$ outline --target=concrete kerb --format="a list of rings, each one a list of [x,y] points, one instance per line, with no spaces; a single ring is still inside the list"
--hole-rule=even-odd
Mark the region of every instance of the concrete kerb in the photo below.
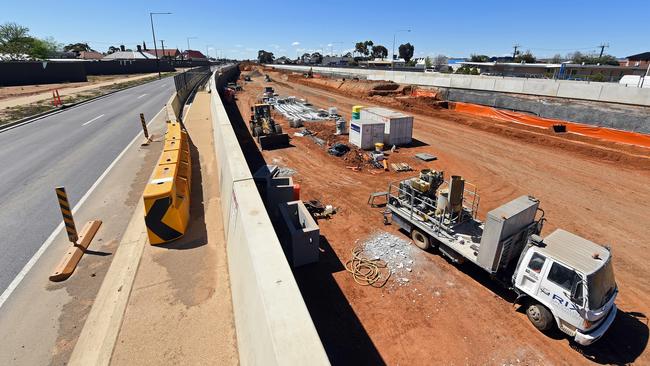
[[[296,364],[329,365],[328,359],[272,225],[247,165],[233,129],[218,93],[218,87],[236,71],[223,70],[219,77],[215,72],[210,83],[212,91],[211,100],[212,121],[221,190],[221,198],[227,243],[228,265],[231,283],[233,307],[240,363],[244,365],[291,365]]]
[[[44,112],[15,121],[0,125],[0,133],[21,126],[25,124],[31,123],[36,121],[83,105],[112,95],[113,94],[124,91],[153,82],[158,81],[162,79],[157,79],[145,83],[131,86],[118,90],[112,91],[106,94],[98,96],[92,97],[83,101],[64,105],[61,109],[53,110]],[[169,77],[170,76],[165,76],[163,79]]]
[[[122,240],[95,300],[68,363],[73,366],[97,365],[109,365],[113,350],[119,333],[139,264],[148,239],[143,215],[145,203],[141,200],[136,208]]]

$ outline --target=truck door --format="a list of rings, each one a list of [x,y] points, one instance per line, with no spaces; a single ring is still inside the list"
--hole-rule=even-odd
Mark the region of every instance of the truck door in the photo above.
[[[524,260],[525,265],[524,269],[519,271],[516,280],[517,287],[532,296],[536,295],[544,272],[544,266],[546,262],[546,257],[539,253],[533,251],[532,255]]]
[[[572,302],[570,298],[572,286],[576,283],[582,280],[582,277],[575,271],[557,262],[551,262],[546,276],[541,282],[538,296],[546,301],[552,307],[551,311],[562,320],[560,326],[566,327],[567,323],[571,325],[567,330],[573,331],[577,327],[581,327],[583,321],[577,309],[584,307],[584,297],[582,291],[583,286],[577,286],[578,290],[576,303]]]

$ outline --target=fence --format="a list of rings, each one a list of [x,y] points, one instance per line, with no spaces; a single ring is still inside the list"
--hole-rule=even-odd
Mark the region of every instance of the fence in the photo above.
[[[178,96],[179,102],[183,105],[191,92],[198,84],[207,79],[210,75],[210,66],[202,66],[198,67],[195,67],[173,77],[176,89]]]
[[[82,62],[75,62],[21,61],[9,61],[7,62],[0,62],[0,86],[12,86],[42,84],[69,82],[87,82],[86,71]]]

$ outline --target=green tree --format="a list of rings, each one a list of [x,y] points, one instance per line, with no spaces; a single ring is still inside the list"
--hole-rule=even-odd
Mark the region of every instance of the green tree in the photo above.
[[[388,52],[387,48],[381,45],[375,45],[373,46],[372,47],[372,56],[375,58],[379,58],[383,59],[387,57],[388,56]]]
[[[107,54],[110,54],[120,51],[120,47],[110,46],[107,51]]]
[[[455,73],[458,74],[470,74],[470,67],[467,65],[463,65],[457,69]]]
[[[268,52],[264,50],[259,50],[258,53],[258,62],[264,64],[269,64],[273,63],[274,59],[274,56],[272,52]]]
[[[433,64],[431,59],[428,55],[425,59],[425,66],[427,69],[431,68]]]
[[[412,58],[414,54],[414,46],[409,43],[407,43],[399,46],[398,50],[399,52],[399,57],[405,60],[407,64]]]
[[[13,60],[22,58],[24,55],[28,55],[32,44],[32,39],[28,33],[30,29],[21,25],[11,22],[0,25],[0,53],[7,55],[9,59]]]
[[[589,80],[591,81],[598,82],[605,82],[606,80],[606,79],[605,75],[599,72],[595,74],[589,76]]]
[[[64,47],[63,46],[63,51],[66,52],[73,52],[77,54],[81,52],[86,52],[95,51],[86,43],[76,43],[72,44],[69,44]]]
[[[317,64],[321,64],[323,59],[323,57],[319,52],[316,52],[312,53],[311,56],[310,56],[313,61],[315,58],[315,63]]]
[[[601,57],[598,55],[593,53],[591,54],[584,54],[578,51],[567,55],[567,59],[568,59],[577,64],[582,64],[593,65],[597,64],[606,65],[619,66],[618,60],[612,55],[605,54]]]
[[[536,62],[536,58],[529,49],[523,53],[518,54],[515,58],[514,62],[522,63],[520,62],[529,63],[534,63]]]
[[[29,58],[38,59],[45,59],[52,58],[57,55],[60,50],[60,45],[51,38],[41,39],[31,38],[30,48],[28,52]]]
[[[361,42],[357,42],[355,45],[355,52],[367,57],[371,52],[371,48],[374,44],[373,41],[368,40],[368,41]]]
[[[489,61],[489,57],[487,55],[471,54],[470,57],[470,62],[487,62]]]

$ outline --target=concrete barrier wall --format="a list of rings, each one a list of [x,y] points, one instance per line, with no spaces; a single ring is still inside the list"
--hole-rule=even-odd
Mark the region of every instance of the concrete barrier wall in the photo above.
[[[215,72],[210,80],[212,121],[217,168],[220,179],[220,194],[226,232],[228,260],[239,355],[241,365],[329,365],[328,359],[290,268],[247,165],[246,161],[217,90],[239,71],[232,68]]]
[[[476,76],[452,74],[429,73],[422,73],[386,70],[303,66],[299,65],[267,65],[275,68],[299,72],[304,72],[311,68],[318,73],[356,77],[372,80],[385,80],[420,85],[500,92],[585,100],[645,106],[650,106],[650,88],[643,88],[629,87],[615,83],[586,82],[582,81],[537,79],[489,76],[480,75]]]

